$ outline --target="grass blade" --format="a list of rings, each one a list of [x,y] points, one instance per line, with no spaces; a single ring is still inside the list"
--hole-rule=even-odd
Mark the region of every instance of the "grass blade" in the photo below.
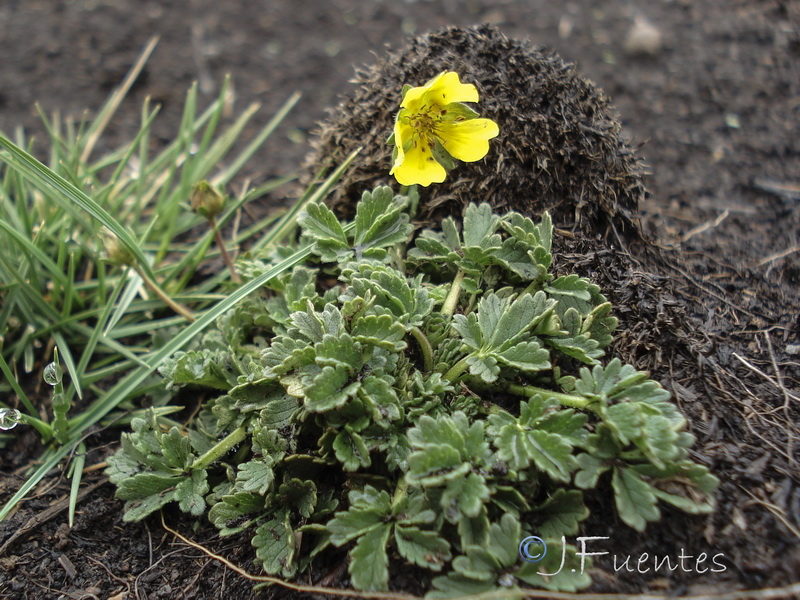
[[[0,158],[4,159],[12,168],[18,171],[32,183],[43,191],[52,194],[52,198],[68,210],[73,208],[70,202],[74,204],[93,217],[101,224],[111,231],[134,257],[146,274],[152,277],[151,268],[136,242],[129,232],[110,215],[107,211],[74,185],[44,165],[35,158],[14,144],[0,133],[0,148],[6,149],[7,155],[0,154]]]
[[[69,498],[68,513],[68,524],[71,529],[74,523],[74,518],[78,495],[82,478],[86,455],[86,449],[85,445],[82,441],[78,446],[74,459],[71,466],[72,470],[72,478]]]
[[[10,386],[21,402],[30,416],[37,417],[38,413],[29,399],[16,380],[8,364],[0,352],[0,369]]]

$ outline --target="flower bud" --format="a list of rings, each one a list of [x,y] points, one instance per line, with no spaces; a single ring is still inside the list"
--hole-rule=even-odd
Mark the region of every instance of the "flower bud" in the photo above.
[[[130,251],[124,246],[113,232],[104,227],[100,230],[99,235],[102,244],[106,255],[109,261],[116,265],[132,265],[136,262]]]
[[[214,218],[223,211],[226,201],[225,197],[221,194],[210,184],[205,180],[196,184],[192,192],[190,200],[191,207],[196,213],[209,220]]]

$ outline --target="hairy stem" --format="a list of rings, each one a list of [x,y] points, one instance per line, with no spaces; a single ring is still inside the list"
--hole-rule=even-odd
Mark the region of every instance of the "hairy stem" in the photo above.
[[[413,327],[410,331],[413,336],[416,340],[419,346],[423,356],[423,364],[425,372],[429,372],[432,371],[434,366],[433,361],[433,349],[428,339],[419,327]]]
[[[459,297],[461,290],[461,284],[464,278],[465,274],[463,270],[459,269],[455,276],[448,294],[442,306],[441,313],[447,316],[452,316],[454,313],[457,306]]]
[[[395,509],[403,500],[406,497],[408,488],[408,482],[404,475],[399,481],[395,490],[392,501],[392,508]]]
[[[444,374],[444,378],[452,383],[466,370],[467,366],[467,358],[469,357],[464,357],[454,365]]]
[[[213,229],[216,243],[220,250],[221,255],[231,275],[231,278],[234,283],[241,283],[241,279],[237,272],[231,256],[228,252],[215,218],[211,217],[209,220],[209,224]]]
[[[223,456],[235,446],[243,441],[246,437],[246,431],[244,427],[239,427],[224,438],[204,454],[197,458],[190,467],[190,470],[204,469]]]
[[[557,392],[531,385],[509,384],[505,387],[508,391],[517,395],[522,395],[528,397],[532,397],[536,395],[540,395],[545,398],[552,398],[556,400],[564,406],[579,409],[591,409],[594,402],[591,400],[580,396]]]

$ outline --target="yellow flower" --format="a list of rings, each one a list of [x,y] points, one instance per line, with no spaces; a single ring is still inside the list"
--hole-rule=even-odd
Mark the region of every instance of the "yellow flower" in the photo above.
[[[421,87],[409,88],[405,94],[395,123],[393,137],[395,148],[393,167],[390,172],[401,185],[419,184],[423,186],[443,182],[446,176],[446,167],[451,168],[452,158],[467,162],[472,162],[482,159],[489,151],[489,141],[500,133],[497,124],[492,120],[478,117],[477,113],[461,102],[476,102],[480,99],[475,85],[461,83],[456,72],[443,72]]]

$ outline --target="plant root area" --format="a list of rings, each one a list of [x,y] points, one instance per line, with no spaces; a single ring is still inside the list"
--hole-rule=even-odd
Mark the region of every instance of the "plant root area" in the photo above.
[[[178,127],[184,91],[197,80],[201,98],[210,103],[227,72],[234,76],[234,115],[256,100],[263,106],[256,129],[297,89],[304,98],[249,168],[254,181],[300,169],[313,174],[321,158],[363,143],[362,166],[338,187],[333,203],[343,213],[359,191],[389,181],[387,139],[403,82],[418,86],[449,65],[470,73],[482,91],[482,109],[499,119],[503,135],[483,163],[459,167],[460,175],[437,190],[423,190],[420,215],[428,226],[466,202],[484,200],[531,214],[550,209],[561,232],[555,241],[556,270],[591,277],[613,304],[621,325],[609,354],[647,370],[673,394],[698,440],[693,458],[709,466],[721,482],[714,514],[693,516],[662,506],[663,519],[640,534],[617,521],[610,494],[594,493],[581,535],[609,538],[586,549],[609,554],[595,557],[591,592],[688,596],[727,593],[743,597],[791,597],[800,594],[800,201],[800,4],[786,0],[569,1],[522,0],[426,1],[287,0],[172,3],[164,1],[12,0],[0,4],[0,129],[11,134],[19,125],[40,137],[34,149],[45,152],[35,107],[73,117],[98,108],[154,34],[161,37],[157,48],[103,141],[108,149],[133,135],[146,96],[164,106],[154,131],[158,141],[168,142]],[[260,572],[246,537],[218,538],[208,522],[197,526],[174,509],[138,524],[125,524],[112,487],[98,469],[85,473],[73,528],[67,526],[69,479],[54,471],[0,527],[0,599],[320,598],[325,596],[276,586],[259,588],[219,557],[251,574]],[[11,497],[40,451],[34,434],[23,432],[0,452],[0,502]],[[539,77],[550,103],[511,94],[528,57],[570,83],[548,89],[549,71]],[[301,584],[343,588],[349,585],[344,551],[313,567]],[[119,431],[105,430],[89,437],[86,465],[100,464],[116,447]],[[424,596],[419,576],[398,562],[389,568],[394,592]],[[480,51],[451,25],[463,27],[488,23],[477,31],[503,51]],[[297,186],[252,209],[262,212],[283,204]],[[44,365],[37,365],[27,385],[35,389]],[[665,556],[678,568],[654,567]],[[503,132],[503,119],[518,128]]]

